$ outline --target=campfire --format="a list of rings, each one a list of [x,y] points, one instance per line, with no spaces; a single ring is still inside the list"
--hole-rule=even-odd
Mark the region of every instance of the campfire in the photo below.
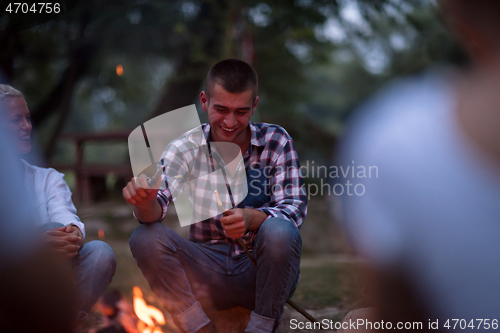
[[[134,298],[133,301],[133,305],[134,311],[136,315],[140,320],[137,325],[139,332],[144,333],[163,333],[160,327],[155,324],[164,325],[165,323],[165,318],[163,314],[160,310],[153,306],[148,305],[145,301],[143,297],[143,293],[139,287],[135,286],[133,289]]]
[[[123,297],[119,291],[115,290],[108,292],[101,298],[96,306],[91,319],[86,322],[85,326],[76,331],[79,333],[156,333],[179,332],[170,316],[165,317],[161,310],[153,306],[148,304],[144,298],[142,290],[138,286],[134,286],[132,291],[133,297],[132,305],[127,299]]]

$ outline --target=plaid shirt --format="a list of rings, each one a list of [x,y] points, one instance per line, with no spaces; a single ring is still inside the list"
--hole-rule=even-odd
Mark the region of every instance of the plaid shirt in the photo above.
[[[242,155],[248,177],[251,170],[260,170],[259,174],[264,176],[265,180],[248,178],[248,182],[254,180],[254,184],[265,187],[268,196],[256,203],[246,200],[236,206],[238,208],[254,208],[267,214],[268,218],[275,217],[286,219],[299,228],[302,224],[307,212],[307,199],[303,179],[300,174],[300,167],[298,157],[292,139],[284,129],[277,125],[250,122],[251,135],[250,148]],[[210,125],[204,124],[199,127],[186,133],[166,148],[158,164],[158,168],[165,168],[183,176],[187,175],[192,178],[200,176],[201,170],[208,170],[207,163],[211,163],[209,158],[200,158],[201,150],[206,149],[207,143],[210,144]],[[203,220],[190,226],[189,240],[198,243],[230,243],[232,256],[244,253],[235,240],[227,237],[220,221],[222,213],[215,217]],[[171,180],[166,187],[158,192],[157,198],[163,211],[160,221],[164,219],[169,204],[173,199],[169,187],[173,189],[176,184],[171,183],[181,176],[167,177],[169,171],[165,171],[163,176]],[[243,241],[251,250],[258,230],[246,232]],[[211,190],[208,186],[198,185],[196,189],[191,191],[195,196],[206,197]],[[220,212],[219,208],[216,204],[215,200],[211,200],[212,210]],[[221,196],[221,200],[227,204],[228,197]],[[199,199],[206,204],[206,198]],[[249,185],[249,190],[254,187]]]

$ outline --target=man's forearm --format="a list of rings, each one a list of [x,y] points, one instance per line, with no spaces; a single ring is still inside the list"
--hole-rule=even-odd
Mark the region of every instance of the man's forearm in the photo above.
[[[133,210],[135,215],[138,220],[142,222],[147,223],[155,222],[159,220],[162,214],[162,209],[158,201],[159,200],[154,200],[140,206],[134,206]]]
[[[247,213],[249,217],[249,221],[248,230],[257,230],[261,225],[267,218],[268,216],[267,214],[261,211],[254,209],[248,208],[243,209],[243,210],[246,215]]]

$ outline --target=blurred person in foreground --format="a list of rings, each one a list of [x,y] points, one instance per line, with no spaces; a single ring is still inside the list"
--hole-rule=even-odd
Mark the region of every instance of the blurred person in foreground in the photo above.
[[[263,175],[253,179],[247,197],[232,210],[229,216],[220,215],[191,225],[189,240],[184,239],[162,223],[168,206],[173,200],[170,190],[150,190],[144,178],[133,179],[123,190],[124,199],[133,205],[135,215],[143,224],[135,230],[130,240],[131,249],[144,275],[164,306],[172,315],[177,325],[186,333],[208,332],[210,320],[201,305],[203,301],[206,309],[224,310],[239,306],[252,310],[246,332],[274,332],[278,327],[285,303],[293,293],[298,282],[301,251],[301,239],[299,231],[307,211],[307,200],[299,172],[300,167],[292,139],[284,129],[277,125],[262,123],[252,123],[250,119],[256,109],[258,101],[257,91],[258,85],[257,73],[250,65],[240,60],[228,59],[216,63],[209,71],[204,90],[200,94],[200,102],[208,117],[208,123],[186,133],[167,147],[158,166],[177,169],[179,175],[188,178],[202,177],[210,162],[203,152],[216,155],[209,145],[223,142],[234,143],[241,152],[248,179],[250,174]],[[204,182],[193,191],[194,195],[214,206],[211,182]],[[252,252],[257,262],[256,268],[237,242],[239,237]],[[193,142],[199,142],[198,137],[206,139],[199,149],[185,149]]]
[[[392,321],[394,326],[399,321],[421,321],[424,325],[420,331],[429,329],[428,323],[438,321],[438,329],[448,331],[447,323],[459,331],[476,331],[498,328],[500,317],[500,61],[500,2],[493,0],[443,0],[438,3],[448,26],[459,38],[471,56],[473,64],[465,70],[451,69],[434,70],[419,77],[394,83],[365,105],[350,123],[340,151],[339,165],[363,167],[377,166],[378,177],[365,178],[358,167],[349,179],[353,184],[362,183],[366,189],[362,195],[349,195],[345,193],[340,197],[343,220],[349,236],[357,252],[368,260],[370,276],[380,319]],[[453,319],[465,320],[455,326]]]
[[[2,159],[0,167],[0,332],[11,333],[29,333],[33,332],[48,333],[66,333],[73,332],[75,316],[75,292],[69,269],[60,256],[56,255],[53,250],[48,247],[37,230],[35,205],[33,199],[32,193],[26,191],[23,185],[23,177],[19,162],[19,156],[16,150],[17,146],[8,131],[5,113],[0,111],[0,155]]]
[[[76,214],[76,209],[71,199],[71,192],[63,178],[62,174],[51,168],[43,168],[31,165],[18,156],[17,166],[21,171],[25,188],[32,195],[36,211],[36,218],[33,223],[44,236],[54,251],[71,264],[78,297],[77,309],[78,313],[78,321],[83,321],[106,287],[110,283],[115,271],[115,261],[113,251],[106,243],[99,241],[94,241],[84,244],[85,231],[84,225]],[[19,155],[23,155],[31,152],[31,136],[32,126],[26,101],[22,93],[8,85],[0,84],[0,105],[7,120],[7,128],[12,136]]]

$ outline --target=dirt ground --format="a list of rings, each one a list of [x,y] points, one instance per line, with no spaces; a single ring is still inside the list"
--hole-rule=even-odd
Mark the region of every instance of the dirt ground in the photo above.
[[[303,253],[301,263],[301,279],[292,299],[320,320],[326,318],[339,321],[352,309],[368,306],[362,284],[362,278],[359,270],[360,262],[352,253],[349,247],[340,227],[330,215],[328,201],[321,198],[314,198],[309,201],[308,215],[300,232],[303,240]],[[86,226],[87,237],[86,241],[98,239],[99,229],[104,235],[102,240],[108,243],[114,250],[117,263],[117,271],[107,290],[119,290],[127,300],[132,301],[132,290],[133,286],[139,286],[143,292],[147,303],[155,306],[168,315],[154,294],[137,266],[128,246],[128,239],[138,224],[132,215],[132,207],[117,199],[78,208],[78,214]],[[182,236],[188,238],[188,227],[181,228],[175,214],[175,209],[170,209],[164,223]],[[284,314],[281,326],[290,327],[289,320],[307,321],[295,310],[290,309]],[[163,332],[176,332],[165,326]],[[289,330],[289,332],[303,332],[300,330]]]

